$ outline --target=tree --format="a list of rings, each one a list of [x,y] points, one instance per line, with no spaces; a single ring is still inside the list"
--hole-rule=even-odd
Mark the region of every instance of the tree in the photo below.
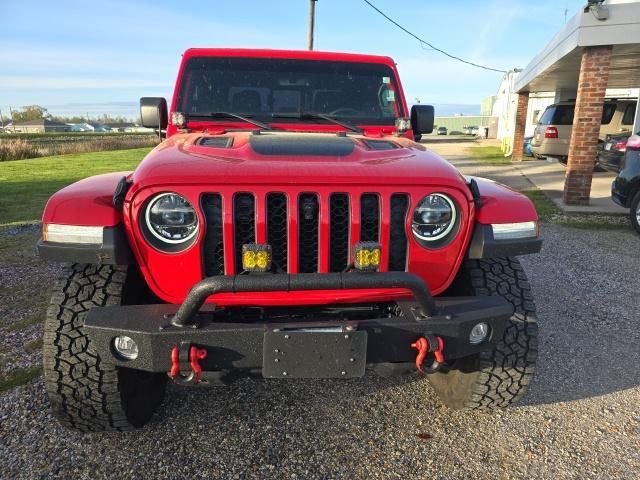
[[[14,122],[16,123],[45,118],[49,119],[50,115],[45,107],[37,105],[31,105],[27,106],[24,106],[19,110],[14,111],[12,117]]]

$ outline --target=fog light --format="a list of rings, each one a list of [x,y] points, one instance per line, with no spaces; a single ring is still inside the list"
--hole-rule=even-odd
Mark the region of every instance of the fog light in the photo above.
[[[270,245],[266,244],[245,244],[242,248],[242,262],[244,270],[250,272],[265,272],[271,270],[272,256],[272,250]]]
[[[471,331],[469,336],[469,340],[471,344],[478,344],[484,341],[488,337],[489,333],[489,327],[485,322],[481,322],[476,324]]]
[[[127,336],[119,336],[114,338],[113,342],[113,346],[115,350],[120,357],[125,360],[133,360],[138,357],[139,351],[137,344],[134,340]]]
[[[375,271],[379,269],[381,258],[381,244],[374,242],[359,242],[354,247],[354,265],[357,270],[366,271]]]

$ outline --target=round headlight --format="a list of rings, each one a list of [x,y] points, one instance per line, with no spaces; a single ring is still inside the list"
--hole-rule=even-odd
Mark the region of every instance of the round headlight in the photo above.
[[[196,211],[190,203],[183,197],[174,193],[162,193],[153,198],[149,203],[145,212],[145,221],[149,232],[156,238],[168,244],[181,244],[191,239],[197,234],[198,228],[198,219]]]
[[[423,198],[418,205],[413,214],[412,221],[412,230],[415,236],[419,239],[428,242],[434,242],[445,238],[452,230],[456,223],[457,215],[455,206],[452,200],[448,197],[442,194],[434,193]]]

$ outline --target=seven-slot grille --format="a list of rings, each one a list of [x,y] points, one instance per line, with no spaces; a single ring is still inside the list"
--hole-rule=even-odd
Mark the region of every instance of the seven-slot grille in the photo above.
[[[273,261],[272,272],[287,273],[339,272],[347,270],[352,263],[353,247],[358,241],[379,242],[383,245],[381,271],[405,271],[407,266],[408,244],[405,224],[409,202],[408,195],[403,193],[382,194],[374,193],[352,194],[339,192],[327,194],[303,191],[295,194],[288,194],[276,192],[257,195],[246,192],[233,193],[231,198],[225,198],[225,194],[212,193],[203,195],[202,207],[206,222],[206,232],[203,244],[203,263],[206,276],[242,273],[242,245],[255,242],[271,244]]]

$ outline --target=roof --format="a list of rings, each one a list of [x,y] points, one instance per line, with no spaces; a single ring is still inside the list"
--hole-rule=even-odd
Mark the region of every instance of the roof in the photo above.
[[[37,119],[20,122],[17,122],[13,125],[18,126],[59,126],[63,127],[68,126],[67,124],[42,118],[43,119]]]
[[[632,2],[621,0],[611,0],[601,7],[608,11],[608,19],[599,21],[592,10],[581,11],[571,19],[531,61],[515,80],[515,91],[522,92],[558,90],[562,88],[576,88],[578,82],[582,50],[586,47],[609,45],[613,45],[608,87],[613,88],[634,88],[640,86],[640,2]]]
[[[393,59],[387,56],[338,52],[330,52],[302,50],[257,49],[231,48],[190,48],[184,52],[184,56],[185,60],[192,57],[205,56],[244,57],[273,58],[283,58],[309,60],[326,60],[367,63],[380,63],[390,65],[395,65]]]

